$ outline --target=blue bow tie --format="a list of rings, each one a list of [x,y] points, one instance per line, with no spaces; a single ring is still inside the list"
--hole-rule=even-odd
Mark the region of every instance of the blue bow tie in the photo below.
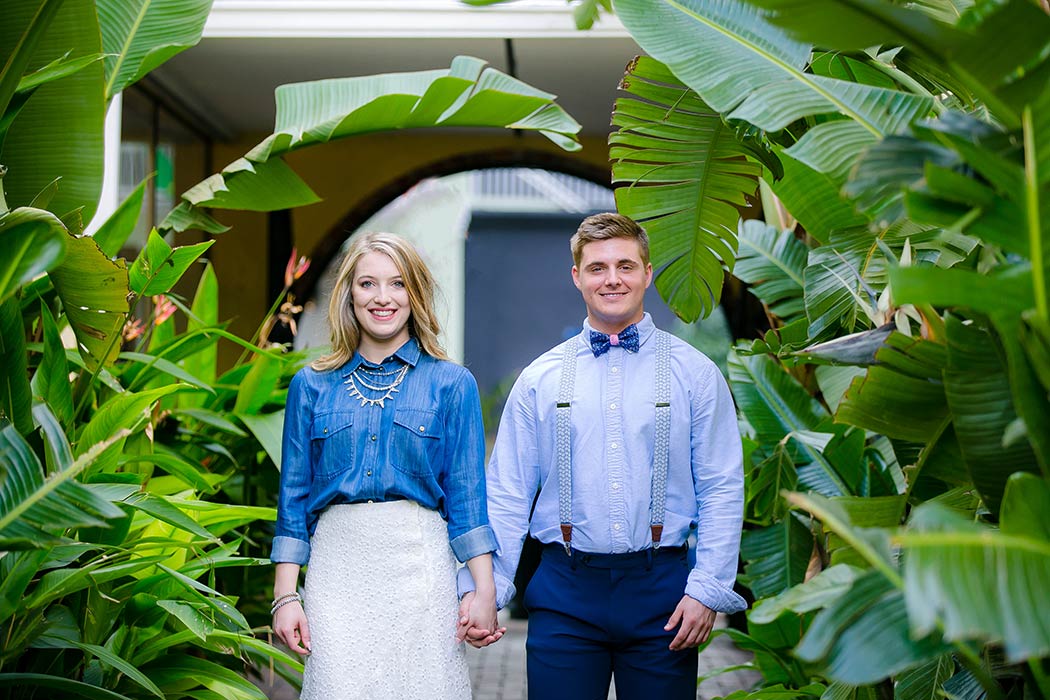
[[[599,357],[610,349],[611,346],[619,346],[630,352],[637,352],[639,348],[639,336],[637,328],[635,324],[631,324],[621,332],[617,334],[608,335],[597,331],[590,331],[590,342],[592,351],[595,357]]]

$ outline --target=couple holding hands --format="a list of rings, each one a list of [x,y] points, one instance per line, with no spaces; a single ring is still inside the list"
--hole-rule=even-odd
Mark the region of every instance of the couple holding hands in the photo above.
[[[527,675],[529,698],[605,699],[613,679],[619,700],[696,698],[697,646],[708,638],[717,611],[740,611],[746,604],[734,591],[743,507],[742,453],[734,406],[727,384],[712,361],[686,343],[657,328],[643,308],[643,294],[652,281],[648,236],[628,217],[606,213],[587,217],[570,241],[573,278],[588,312],[581,332],[543,354],[520,374],[507,400],[487,470],[479,391],[470,371],[450,361],[439,343],[432,276],[412,245],[392,234],[364,234],[354,240],[341,266],[329,309],[332,351],[295,375],[289,388],[284,431],[278,517],[271,557],[276,566],[273,628],[288,646],[307,657],[302,698],[313,700],[400,698],[455,700],[471,696],[463,643],[484,647],[503,636],[496,614],[514,596],[514,576],[526,533],[544,543],[541,562],[525,593],[528,624]],[[303,589],[299,591],[300,568],[309,563]],[[695,553],[686,545],[695,528]]]

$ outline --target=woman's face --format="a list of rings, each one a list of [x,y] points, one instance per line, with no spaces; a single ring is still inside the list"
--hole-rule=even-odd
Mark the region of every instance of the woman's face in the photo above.
[[[352,289],[353,310],[362,331],[362,346],[372,345],[392,350],[397,348],[409,339],[408,323],[411,315],[409,296],[399,271],[391,258],[383,252],[370,251],[361,257],[355,266]]]

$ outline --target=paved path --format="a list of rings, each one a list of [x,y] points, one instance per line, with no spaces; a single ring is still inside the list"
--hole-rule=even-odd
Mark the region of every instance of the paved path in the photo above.
[[[503,622],[509,630],[500,642],[481,651],[467,646],[467,658],[471,676],[474,700],[527,700],[527,689],[525,675],[525,644],[527,621],[504,618]],[[720,636],[700,655],[699,672],[703,674],[714,669],[747,662],[752,655],[736,648],[726,636]],[[698,689],[697,699],[704,700],[725,696],[738,689],[749,687],[759,681],[759,675],[752,671],[736,671],[715,677],[702,683]],[[296,692],[278,677],[272,686],[261,680],[254,681],[272,700],[295,700]],[[716,626],[724,626],[724,618],[720,614]],[[615,694],[611,690],[609,698],[614,700]]]
[[[525,643],[527,622],[504,618],[503,622],[509,630],[500,642],[483,650],[467,647],[467,658],[471,674],[474,700],[527,700],[527,687],[525,677]],[[703,674],[713,669],[744,663],[750,660],[752,654],[737,649],[726,636],[719,636],[700,656],[699,673]],[[704,700],[725,696],[738,689],[749,687],[759,680],[759,674],[752,671],[736,671],[704,681],[698,689],[697,699]],[[724,618],[720,615],[716,626],[724,626]],[[615,691],[610,691],[609,700],[615,699]]]

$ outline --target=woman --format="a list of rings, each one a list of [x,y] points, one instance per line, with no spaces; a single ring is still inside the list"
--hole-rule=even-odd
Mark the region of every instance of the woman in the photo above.
[[[434,282],[429,271],[411,244],[393,234],[371,233],[356,238],[342,263],[329,308],[332,351],[295,375],[289,388],[285,417],[277,526],[271,557],[276,564],[273,610],[275,632],[295,652],[308,655],[301,698],[470,698],[463,644],[456,639],[456,628],[472,621],[495,641],[502,633],[497,624],[491,553],[497,548],[485,507],[483,430],[478,389],[470,372],[449,361],[437,339],[439,330],[433,311]],[[479,588],[458,613],[454,556],[466,564]],[[310,561],[302,597],[297,592],[299,570]]]

